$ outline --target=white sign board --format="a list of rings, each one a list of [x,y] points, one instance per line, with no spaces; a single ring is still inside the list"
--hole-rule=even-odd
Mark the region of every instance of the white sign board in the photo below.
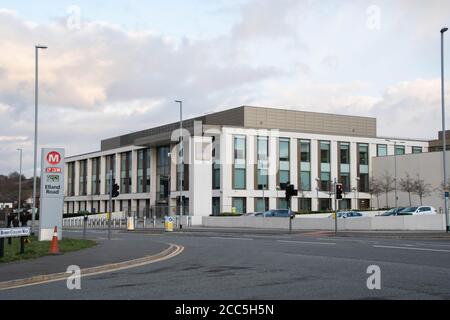
[[[54,228],[56,226],[58,230],[58,238],[62,240],[62,228],[64,193],[64,149],[58,148],[43,148],[41,152],[41,176],[40,197],[39,220],[39,241],[52,240]]]
[[[30,234],[30,228],[28,227],[21,227],[19,228],[0,228],[0,238],[19,237],[25,236],[29,236]]]

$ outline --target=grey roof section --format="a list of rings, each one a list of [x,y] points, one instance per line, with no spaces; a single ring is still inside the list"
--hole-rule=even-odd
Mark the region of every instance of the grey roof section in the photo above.
[[[331,114],[272,108],[248,106],[239,107],[209,114],[183,121],[183,127],[193,133],[194,127],[194,121],[201,121],[203,125],[231,126],[240,127],[262,129],[275,129],[308,133],[369,137],[376,137],[376,118]],[[169,142],[173,131],[179,128],[179,121],[169,124],[124,135],[104,140],[101,143],[101,150],[103,151],[131,145],[155,145]]]

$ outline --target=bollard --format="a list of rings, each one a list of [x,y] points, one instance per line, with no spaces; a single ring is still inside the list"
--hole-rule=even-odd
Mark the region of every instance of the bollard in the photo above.
[[[143,227],[145,230],[146,226],[146,216],[144,216],[143,219]]]
[[[120,218],[119,221],[119,229],[123,228],[122,227],[122,218]]]
[[[24,254],[25,249],[24,248],[25,241],[25,237],[21,236],[23,237],[20,237],[20,254]]]

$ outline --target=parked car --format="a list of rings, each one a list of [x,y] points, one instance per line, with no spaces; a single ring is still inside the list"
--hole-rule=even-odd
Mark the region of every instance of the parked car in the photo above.
[[[381,214],[381,216],[397,216],[399,212],[405,209],[405,207],[396,207],[398,208],[393,208]]]
[[[417,207],[409,207],[402,210],[397,213],[397,215],[420,215],[433,214],[437,214],[437,210],[433,207],[429,206],[419,206]]]
[[[354,211],[340,211],[337,213],[337,217],[340,218],[346,218],[361,217],[363,216],[362,213]]]
[[[263,213],[263,216],[266,217],[290,217],[290,210],[286,209],[272,209]]]
[[[263,212],[252,212],[250,213],[246,213],[240,216],[247,217],[261,217],[263,216]]]

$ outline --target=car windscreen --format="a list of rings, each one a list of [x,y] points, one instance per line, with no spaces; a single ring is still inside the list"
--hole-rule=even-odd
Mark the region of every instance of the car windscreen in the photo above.
[[[410,212],[414,212],[416,211],[418,207],[408,207],[410,208],[406,208],[400,211],[400,212],[404,212],[402,213],[406,212],[406,213]]]

